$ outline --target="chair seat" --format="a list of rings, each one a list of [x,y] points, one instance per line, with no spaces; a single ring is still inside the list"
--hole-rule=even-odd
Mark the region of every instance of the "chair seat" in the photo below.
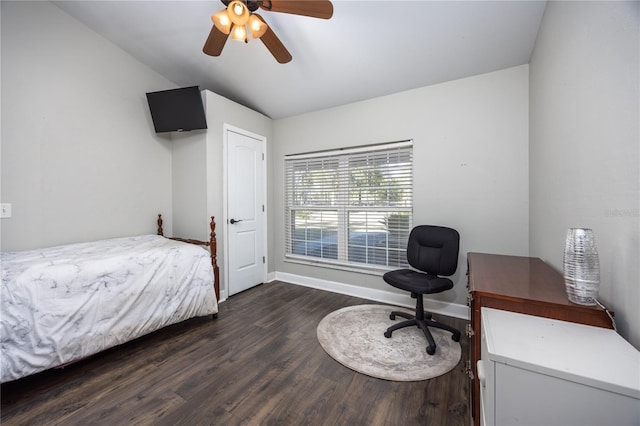
[[[419,272],[409,269],[402,269],[385,273],[383,276],[384,281],[397,288],[418,294],[429,294],[442,292],[453,288],[453,282],[449,279]]]

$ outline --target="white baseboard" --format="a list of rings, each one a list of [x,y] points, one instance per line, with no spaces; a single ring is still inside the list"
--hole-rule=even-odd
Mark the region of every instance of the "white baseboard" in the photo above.
[[[338,282],[325,280],[276,271],[268,274],[268,283],[276,280],[303,286],[361,298],[393,305],[415,309],[415,299],[411,298],[409,294],[401,294],[389,291],[366,288]],[[471,319],[468,306],[424,298],[424,309],[430,312],[467,320]]]

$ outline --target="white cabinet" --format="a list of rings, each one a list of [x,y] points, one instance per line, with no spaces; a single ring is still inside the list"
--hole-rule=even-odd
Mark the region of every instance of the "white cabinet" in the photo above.
[[[482,308],[482,338],[481,359],[478,363],[478,375],[480,380],[481,424],[494,425],[640,425],[640,353],[613,330],[493,309]]]

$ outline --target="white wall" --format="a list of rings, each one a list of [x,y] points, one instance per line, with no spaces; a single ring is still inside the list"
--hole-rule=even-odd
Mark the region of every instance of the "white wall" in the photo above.
[[[191,238],[201,240],[208,240],[209,230],[207,216],[207,147],[206,140],[208,132],[216,131],[208,124],[208,129],[177,133],[172,136],[172,177],[173,235],[185,238]]]
[[[378,276],[347,272],[284,262],[284,155],[302,152],[408,139],[414,139],[414,224],[436,224],[454,227],[461,233],[461,246],[458,271],[454,277],[455,286],[452,291],[433,296],[434,299],[461,304],[466,304],[466,253],[472,251],[521,255],[528,255],[528,102],[528,65],[491,73],[280,120],[274,122],[274,143],[271,166],[273,172],[271,205],[272,253],[270,269],[283,273],[328,280],[360,287],[395,292]]]
[[[599,250],[601,267],[600,300],[615,311],[620,333],[639,349],[640,345],[640,145],[639,121],[640,117],[640,64],[639,2],[548,2],[530,65],[530,158],[531,221],[530,226],[531,255],[541,257],[561,271],[565,235],[569,227],[588,227],[593,229]]]
[[[48,2],[2,2],[1,6],[2,151],[1,202],[12,203],[13,217],[0,220],[2,231],[1,247],[3,251],[23,249],[110,237],[155,232],[155,217],[158,212],[171,213],[171,145],[168,138],[155,136],[144,92],[176,87],[172,83],[152,71]]]

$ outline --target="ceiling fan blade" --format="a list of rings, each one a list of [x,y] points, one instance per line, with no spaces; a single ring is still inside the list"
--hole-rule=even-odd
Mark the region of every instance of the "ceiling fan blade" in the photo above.
[[[327,19],[331,18],[333,14],[333,4],[328,0],[263,0],[258,2],[259,6],[264,10],[276,12],[286,13],[311,17]]]
[[[285,48],[283,44],[273,31],[270,26],[267,25],[267,29],[265,33],[260,39],[278,62],[282,64],[290,62],[292,59],[292,57],[288,50]],[[266,23],[262,17],[258,14],[254,13],[260,20]]]
[[[224,33],[213,26],[213,27],[207,39],[203,48],[203,52],[208,55],[213,56],[218,56],[220,55],[227,40],[229,35]]]

